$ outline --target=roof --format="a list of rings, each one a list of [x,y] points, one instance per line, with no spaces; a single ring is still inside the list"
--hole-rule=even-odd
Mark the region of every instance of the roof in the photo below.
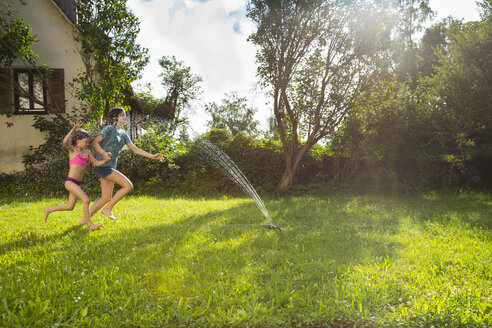
[[[75,0],[52,0],[61,10],[67,17],[72,23],[76,23],[76,16],[75,11],[76,7]]]

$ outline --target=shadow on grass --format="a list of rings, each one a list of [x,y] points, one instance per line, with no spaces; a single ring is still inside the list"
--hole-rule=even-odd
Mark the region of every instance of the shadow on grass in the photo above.
[[[435,222],[443,224],[456,223],[472,227],[476,227],[488,230],[492,229],[492,198],[489,194],[475,193],[456,195],[436,194],[426,195],[421,198],[410,200],[413,205],[413,214],[421,222]]]
[[[266,220],[252,203],[242,204],[232,208],[200,215],[192,215],[171,223],[158,223],[143,227],[136,226],[128,230],[115,233],[110,241],[104,240],[88,245],[87,253],[76,254],[82,263],[91,261],[92,265],[105,268],[103,272],[112,272],[116,266],[121,270],[116,281],[126,275],[145,276],[145,282],[141,286],[151,297],[153,306],[167,309],[166,320],[172,317],[176,325],[192,325],[193,321],[184,323],[183,318],[201,313],[213,313],[232,319],[225,314],[247,307],[253,294],[262,299],[261,303],[280,318],[284,315],[284,325],[294,324],[297,313],[284,314],[293,290],[311,289],[305,297],[317,295],[315,288],[327,280],[347,273],[347,267],[376,262],[396,256],[399,245],[389,245],[382,239],[365,237],[360,229],[372,229],[376,232],[381,226],[364,226],[355,222],[361,218],[346,213],[345,204],[336,205],[314,199],[305,201],[278,200],[270,203],[269,207],[274,215],[274,222],[284,228],[280,233],[266,229]],[[296,309],[307,319],[311,310],[308,303]],[[385,223],[384,233],[396,231],[398,222]],[[223,299],[210,308],[207,301],[214,295]],[[99,277],[106,284],[114,284],[112,280]],[[247,325],[262,326],[264,322],[257,324],[248,321]],[[191,302],[185,307],[179,302]],[[208,322],[201,322],[200,326],[207,326]],[[223,326],[230,326],[232,322],[226,322]]]
[[[131,312],[160,313],[160,320],[172,318],[169,326],[207,326],[212,312],[217,316],[247,308],[252,301],[264,307],[268,314],[280,318],[281,324],[245,322],[244,326],[280,326],[299,325],[295,318],[308,318],[312,307],[311,301],[298,305],[292,310],[287,310],[291,298],[299,290],[302,297],[311,298],[315,304],[320,296],[337,300],[333,286],[323,290],[323,285],[345,280],[349,268],[398,259],[402,246],[391,237],[399,233],[402,219],[410,217],[417,223],[426,216],[436,220],[449,211],[465,212],[470,216],[474,210],[482,221],[490,211],[489,198],[476,199],[472,197],[459,204],[454,199],[386,198],[358,196],[304,197],[268,200],[266,204],[275,224],[283,228],[282,232],[274,232],[266,229],[267,222],[253,202],[245,202],[228,209],[177,218],[162,218],[157,206],[154,211],[155,218],[149,217],[139,226],[137,217],[134,226],[99,232],[91,233],[89,243],[84,243],[86,235],[76,226],[54,235],[41,238],[36,235],[26,235],[1,247],[2,253],[41,244],[67,236],[58,250],[71,252],[70,257],[98,273],[83,280],[99,291],[100,285],[108,285],[120,294],[116,295],[109,291],[105,297],[109,300],[122,298],[134,299],[135,305],[132,311],[112,312],[111,301],[97,307],[106,314],[114,317],[123,316],[132,322]],[[232,326],[231,321],[213,325]],[[200,312],[204,321],[195,322]],[[124,292],[116,286],[117,282],[125,287]],[[85,244],[79,251],[78,243]],[[131,215],[140,215],[136,209]],[[120,217],[121,222],[131,218]],[[350,317],[344,323],[351,324]],[[327,308],[337,304],[326,304]]]
[[[370,216],[364,217],[347,215],[343,206],[336,207],[332,203],[328,212],[318,200],[291,202],[287,199],[271,203],[269,207],[275,215],[273,221],[284,229],[280,232],[274,232],[266,229],[267,221],[261,215],[253,203],[240,205],[230,209],[197,216],[190,216],[176,222],[159,224],[141,228],[135,226],[129,231],[122,232],[113,236],[112,240],[90,245],[94,250],[90,252],[90,258],[100,265],[124,267],[128,259],[134,259],[133,264],[138,272],[164,272],[179,264],[185,271],[196,276],[196,281],[215,279],[225,272],[228,279],[234,280],[240,278],[232,274],[241,272],[247,267],[259,270],[258,279],[263,280],[280,273],[284,279],[296,280],[296,273],[309,268],[316,274],[309,279],[321,279],[326,272],[344,273],[347,267],[371,260],[393,257],[398,245],[389,243],[383,239],[371,238],[363,235],[364,230],[386,233],[397,231],[399,222],[383,222],[372,225],[364,225],[364,220],[371,221]],[[126,251],[120,255],[99,253],[98,249],[111,249],[115,246]]]
[[[388,234],[397,233],[399,222],[390,218],[375,218],[376,212],[358,213],[348,213],[344,202],[317,199],[305,200],[287,200],[272,201],[268,206],[275,223],[284,229],[280,232],[273,232],[266,228],[267,221],[261,214],[253,203],[244,204],[225,210],[212,212],[197,216],[193,215],[172,223],[158,223],[144,227],[135,226],[122,232],[114,233],[109,241],[105,239],[88,245],[89,249],[87,260],[93,261],[95,265],[123,267],[130,257],[134,263],[138,272],[160,271],[173,266],[178,262],[185,266],[193,258],[202,263],[207,263],[216,268],[222,266],[236,271],[254,261],[273,270],[287,263],[312,263],[320,269],[332,272],[343,272],[348,265],[355,265],[366,259],[380,259],[394,256],[397,245],[381,239],[364,237],[365,232]],[[3,246],[2,249],[20,248],[47,242],[83,229],[74,227],[61,233],[47,237],[27,236]]]
[[[73,236],[80,235],[87,233],[87,228],[81,225],[77,225],[69,228],[59,233],[49,235],[40,237],[38,233],[30,231],[23,232],[22,234],[19,234],[19,238],[10,242],[0,245],[0,255],[3,255],[9,252],[22,250],[30,247],[34,247],[45,244],[50,242],[57,241],[64,236],[73,235]]]

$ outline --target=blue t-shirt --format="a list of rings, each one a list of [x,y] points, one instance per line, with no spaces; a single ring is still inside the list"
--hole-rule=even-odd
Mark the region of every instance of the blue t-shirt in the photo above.
[[[102,165],[104,167],[111,167],[115,169],[116,167],[119,152],[125,145],[131,142],[130,138],[123,130],[117,131],[113,125],[106,125],[99,134],[104,138],[100,143],[101,148],[105,151],[111,153],[111,159],[107,162]],[[101,160],[104,158],[99,152],[96,152],[96,159]]]

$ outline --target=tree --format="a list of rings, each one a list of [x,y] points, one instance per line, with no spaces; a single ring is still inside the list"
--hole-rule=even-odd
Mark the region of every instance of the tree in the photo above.
[[[482,0],[482,2],[477,2],[478,5],[481,9],[481,15],[482,19],[486,20],[490,20],[492,16],[492,1],[490,0]]]
[[[492,18],[490,1],[485,1],[482,6],[482,21],[463,23],[459,21],[452,22],[446,33],[449,40],[447,52],[441,51],[438,56],[441,65],[437,67],[435,76],[428,80],[429,86],[435,89],[436,95],[436,111],[439,115],[445,128],[442,132],[451,137],[451,146],[445,154],[449,161],[461,167],[468,161],[474,158],[491,160],[492,146],[492,112],[490,108],[492,97],[492,39]]]
[[[426,29],[420,42],[420,46],[417,52],[417,59],[415,71],[416,71],[416,78],[419,79],[427,76],[431,76],[436,73],[436,69],[440,64],[439,58],[438,54],[446,51],[448,43],[446,36],[446,32],[450,23],[451,22],[447,19]]]
[[[222,99],[222,103],[219,105],[214,102],[205,105],[205,111],[209,113],[212,117],[212,121],[208,121],[208,126],[217,129],[225,129],[229,131],[232,136],[236,136],[238,132],[242,132],[253,137],[258,136],[258,128],[259,122],[253,118],[257,110],[255,108],[247,106],[247,99],[244,97],[239,97],[236,92],[225,93],[225,98]]]
[[[18,58],[22,59],[25,62],[35,64],[37,57],[32,50],[31,47],[36,41],[35,37],[31,33],[31,29],[28,24],[21,18],[14,18],[14,11],[2,0],[0,3],[0,66],[6,67],[11,66],[14,60]]]
[[[257,31],[250,35],[249,40],[259,47],[256,57],[258,65],[257,73],[263,86],[268,87],[273,98],[273,109],[283,150],[285,165],[283,176],[279,184],[279,190],[291,184],[300,163],[305,153],[320,140],[334,135],[343,120],[356,104],[359,96],[374,83],[378,68],[375,55],[380,54],[379,61],[385,58],[383,50],[389,37],[390,30],[384,24],[384,9],[371,6],[370,2],[353,1],[343,2],[323,0],[252,0],[248,7],[248,16],[257,26]]]
[[[166,90],[166,96],[163,100],[162,105],[156,113],[162,118],[168,120],[170,132],[174,133],[179,125],[187,121],[182,116],[185,110],[191,109],[192,101],[196,100],[201,93],[201,88],[199,84],[203,79],[199,76],[191,73],[191,68],[184,65],[184,62],[178,60],[173,56],[163,56],[159,61],[159,65],[163,68],[163,72],[159,75],[162,77],[162,84]]]
[[[396,29],[393,52],[393,57],[396,67],[396,74],[399,82],[411,81],[414,88],[415,88],[418,77],[417,67],[418,55],[417,47],[418,43],[414,40],[416,32],[420,31],[424,28],[423,24],[435,14],[429,6],[429,0],[394,0],[393,7],[396,11],[395,25]]]
[[[77,18],[75,37],[81,44],[81,54],[85,64],[85,68],[73,82],[76,97],[83,102],[83,108],[92,114],[92,118],[98,118],[108,113],[111,108],[124,102],[125,94],[132,82],[140,78],[142,70],[148,62],[148,50],[140,46],[136,41],[140,29],[138,18],[126,7],[126,0],[77,0],[76,12]]]

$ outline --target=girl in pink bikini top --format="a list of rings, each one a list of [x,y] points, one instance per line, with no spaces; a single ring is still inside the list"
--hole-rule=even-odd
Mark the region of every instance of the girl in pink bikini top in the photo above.
[[[87,166],[88,154],[87,152],[85,157],[82,157],[81,153],[79,152],[77,152],[77,153],[73,158],[69,160],[69,164],[72,165],[76,165]]]
[[[87,166],[87,160],[89,160],[95,164],[96,166],[100,166],[107,162],[107,160],[98,160],[93,156],[88,148],[89,144],[90,135],[84,130],[77,128],[78,129],[68,134],[71,136],[71,141],[69,144],[68,139],[66,141],[64,138],[64,143],[65,147],[69,150],[69,158],[70,170],[66,181],[70,181],[75,183],[79,185],[81,184],[83,175],[85,171],[85,167]]]
[[[98,160],[93,156],[88,148],[90,136],[87,132],[81,129],[82,123],[77,122],[63,140],[63,144],[69,152],[69,159],[70,168],[68,176],[65,181],[65,187],[69,193],[69,198],[67,204],[44,208],[44,221],[47,222],[48,216],[51,212],[58,211],[72,211],[79,198],[83,203],[84,218],[79,221],[79,224],[87,225],[89,230],[95,230],[102,226],[101,224],[95,224],[91,221],[89,205],[90,201],[88,197],[80,187],[87,164],[88,159],[97,166],[104,165],[109,159]]]

